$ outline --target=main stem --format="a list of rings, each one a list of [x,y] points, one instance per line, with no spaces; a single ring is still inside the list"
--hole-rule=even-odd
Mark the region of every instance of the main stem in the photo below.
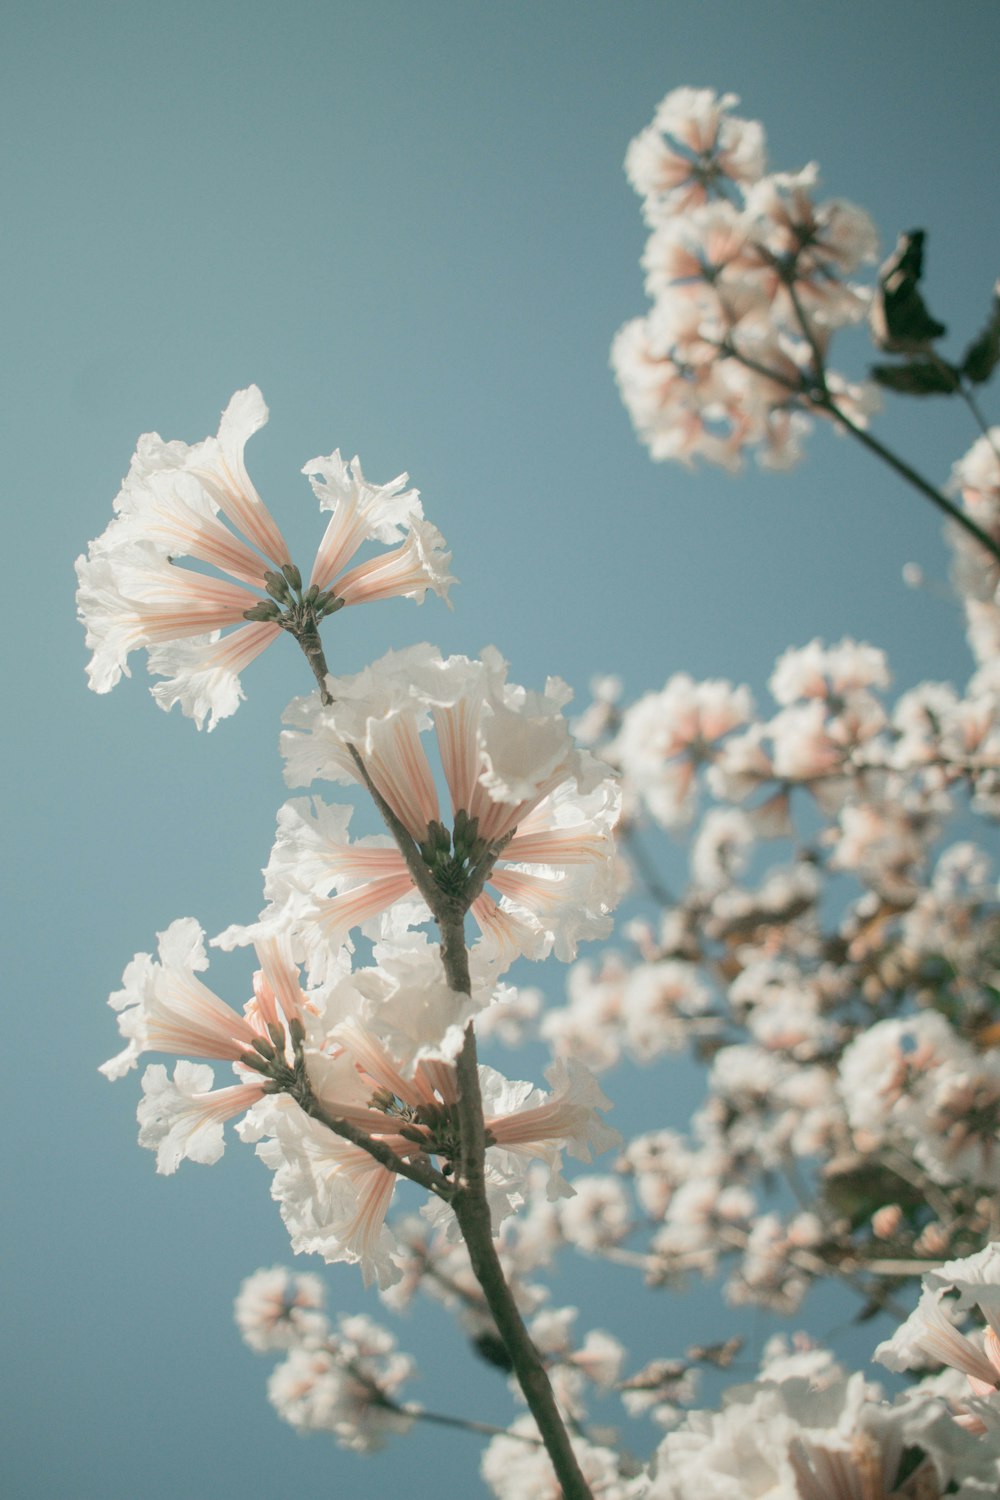
[[[524,1323],[500,1263],[493,1236],[492,1217],[486,1189],[485,1166],[486,1137],[474,1029],[470,1021],[456,1065],[461,1146],[450,1201],[470,1256],[470,1262],[561,1486],[564,1500],[594,1500],[583,1475],[543,1364]],[[471,980],[463,919],[471,901],[478,895],[489,872],[486,864],[472,874],[463,898],[440,891],[413,838],[374,783],[356,746],[348,747],[360,777],[375,802],[439,928],[442,964],[450,990],[459,995],[471,995]]]
[[[505,1276],[495,1245],[485,1174],[486,1137],[474,1029],[470,1021],[457,1063],[461,1149],[452,1205],[470,1256],[470,1261],[561,1486],[565,1500],[594,1500],[583,1475],[543,1364],[526,1327]],[[444,912],[439,918],[442,958],[450,987],[458,993],[469,993],[469,970],[462,915]]]
[[[451,1203],[468,1250],[473,1269],[551,1461],[566,1500],[592,1500],[591,1492],[581,1471],[562,1416],[558,1408],[546,1370],[525,1325],[507,1281],[496,1248],[485,1181],[485,1140],[474,1031],[470,1022],[457,1064],[462,1147],[460,1176]]]

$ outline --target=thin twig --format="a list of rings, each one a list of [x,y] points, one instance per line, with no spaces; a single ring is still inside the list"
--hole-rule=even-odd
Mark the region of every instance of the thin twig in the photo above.
[[[995,542],[967,515],[909,464],[847,416],[830,396],[819,389],[811,393],[802,381],[794,382],[780,372],[771,369],[745,354],[728,339],[714,345],[720,352],[800,398],[807,407],[825,412],[857,440],[927,498],[951,520],[961,527],[987,550],[995,562],[1000,563],[1000,543]]]

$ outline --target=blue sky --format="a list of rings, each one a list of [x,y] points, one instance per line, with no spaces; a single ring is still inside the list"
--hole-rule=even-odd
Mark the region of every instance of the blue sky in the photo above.
[[[983,314],[998,267],[996,60],[1000,14],[993,3],[754,3],[370,3],[10,5],[2,60],[4,373],[13,626],[5,665],[9,952],[7,1074],[14,1091],[2,1170],[6,1181],[3,1489],[20,1500],[242,1496],[253,1492],[362,1496],[404,1481],[411,1496],[477,1492],[474,1439],[416,1435],[368,1465],[319,1438],[300,1443],[265,1404],[265,1366],[238,1343],[230,1302],[243,1275],[289,1256],[263,1168],[233,1144],[220,1166],[161,1180],[135,1144],[135,1080],[108,1086],[95,1069],[117,1046],[105,998],[129,957],[177,915],[196,914],[210,931],[254,915],[282,786],[275,737],[283,703],[310,684],[286,641],[246,673],[247,703],[209,738],[152,705],[141,667],[107,699],[87,693],[71,561],[102,528],[139,433],[202,438],[234,390],[256,380],[273,415],[247,452],[257,485],[304,557],[319,533],[302,463],[339,445],[379,481],[407,469],[454,552],[455,611],[400,602],[337,616],[327,634],[332,669],[352,672],[388,648],[427,638],[454,652],[496,644],[529,686],[557,672],[583,696],[594,671],[619,671],[634,696],[678,671],[749,681],[760,696],[776,654],[790,644],[851,634],[887,647],[901,685],[969,670],[957,611],[900,583],[907,558],[942,577],[946,554],[931,510],[830,432],[816,432],[805,464],[790,476],[731,476],[651,464],[633,438],[606,365],[618,325],[643,310],[640,208],[620,169],[626,146],[667,90],[685,83],[735,91],[766,128],[775,168],[820,161],[825,189],[869,207],[888,249],[901,229],[929,228],[927,294],[961,346]],[[427,1312],[402,1327],[402,1341],[430,1367],[416,1397],[443,1405],[457,1385],[465,1414],[489,1418],[508,1410],[497,1376],[472,1362],[444,1321]],[[675,1302],[585,1266],[573,1282],[573,1299],[614,1294],[639,1356],[676,1350],[686,1316]],[[879,429],[940,480],[974,436],[947,406],[887,412]],[[328,1277],[336,1308],[364,1306],[357,1274],[341,1266]],[[662,1076],[647,1075],[633,1107],[664,1124]],[[698,1315],[724,1333],[730,1313],[709,1304]],[[676,1077],[670,1092],[692,1099],[698,1079]],[[844,363],[858,374],[865,351],[849,343]],[[538,979],[558,996],[556,965]]]

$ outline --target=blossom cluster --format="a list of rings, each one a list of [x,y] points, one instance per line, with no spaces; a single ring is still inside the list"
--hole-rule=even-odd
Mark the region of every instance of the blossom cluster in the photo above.
[[[244,460],[245,442],[267,422],[268,412],[257,386],[236,393],[223,413],[217,435],[192,445],[147,433],[141,437],[114,505],[115,518],[77,561],[79,611],[93,655],[87,671],[91,688],[103,694],[130,672],[126,660],[137,649],[146,648],[150,673],[166,679],[153,687],[153,697],[164,710],[177,705],[201,727],[233,714],[243,696],[239,674],[285,630],[307,645],[316,639],[318,622],[342,607],[401,595],[421,602],[428,589],[445,598],[453,580],[446,571],[451,558],[437,529],[424,519],[418,492],[407,488],[405,473],[383,486],[365,480],[358,458],[346,464],[337,450],[304,466],[321,510],[331,512],[306,583],[277,524],[250,479]],[[369,560],[349,566],[369,540],[395,547]],[[190,558],[196,567],[177,566],[180,558]]]
[[[414,1363],[370,1317],[327,1318],[319,1280],[273,1267],[243,1284],[235,1316],[248,1345],[281,1357],[267,1390],[282,1419],[365,1453],[424,1420],[489,1434],[481,1475],[497,1499],[824,1500],[835,1494],[874,1500],[986,1500],[1000,1488],[1000,894],[988,843],[1000,810],[1000,431],[987,427],[951,475],[954,575],[975,663],[966,685],[924,681],[894,698],[886,654],[853,638],[789,649],[776,661],[763,711],[747,686],[677,673],[626,706],[616,677],[595,679],[593,703],[571,727],[566,683],[523,689],[493,647],[475,659],[407,645],[348,677],[328,672],[320,626],[349,603],[447,593],[449,556],[404,476],[378,487],[336,453],[305,465],[328,526],[304,575],[246,472],[243,446],[268,416],[257,388],[234,395],[215,437],[194,445],[142,437],[107,528],[77,565],[93,688],[106,692],[145,647],[158,701],[212,726],[239,704],[241,669],[283,631],[301,647],[317,689],[287,706],[280,746],[293,796],[279,811],[258,919],[226,928],[211,943],[256,955],[236,1006],[208,987],[206,935],[193,917],[170,923],[153,953],[137,953],[112,1000],[125,1046],[101,1071],[118,1079],[149,1053],[178,1059],[144,1068],[138,1134],[162,1173],[221,1158],[228,1121],[265,1164],[294,1252],[355,1264],[394,1313],[424,1294],[451,1312],[476,1354],[503,1373],[530,1408],[501,1427],[402,1400]],[[735,115],[736,97],[687,87],[668,94],[626,158],[651,231],[643,262],[653,309],[619,333],[613,357],[624,399],[652,455],[737,465],[748,447],[767,465],[791,465],[812,412],[858,433],[872,401],[826,365],[832,334],[870,312],[871,294],[850,279],[876,254],[872,222],[850,203],[816,200],[817,172],[769,173],[762,126]],[[650,1289],[723,1275],[725,1300],[793,1315],[818,1279],[839,1276],[875,1318],[923,1273],[920,1306],[874,1355],[896,1373],[946,1365],[893,1400],[808,1340],[769,1343],[757,1378],[726,1390],[719,1410],[695,1408],[704,1375],[731,1367],[741,1340],[664,1350],[637,1370],[615,1336],[553,1300],[548,1283],[564,1248],[641,1272]],[[660,1118],[626,1143],[607,1125],[599,1076],[687,1051],[704,1067],[705,1097],[684,1133]],[[476,1043],[542,1042],[552,1055],[543,1090],[479,1061]],[[563,1005],[507,981],[513,963],[553,955],[570,965]],[[676,895],[659,869],[663,841],[691,831],[689,877]],[[352,834],[354,811],[315,783],[349,788],[380,815],[385,834]],[[634,907],[617,948],[578,958],[580,943],[610,936],[612,909],[627,891]],[[649,1417],[660,1431],[646,1461],[631,1456],[633,1423]],[[391,1213],[401,1178],[424,1191],[420,1213]],[[916,284],[920,237],[910,237],[894,264]],[[880,285],[883,348],[903,353]],[[1000,311],[987,341],[985,365],[1000,363]],[[619,1146],[601,1169],[570,1174],[565,1157],[586,1164]],[[357,562],[369,542],[392,549]]]
[[[651,311],[625,324],[614,341],[611,358],[621,393],[638,435],[655,459],[704,460],[734,469],[750,448],[766,466],[786,468],[797,462],[811,413],[829,414],[830,400],[862,426],[874,405],[875,387],[851,384],[824,365],[827,349],[836,330],[865,318],[870,290],[849,279],[877,254],[876,230],[866,212],[842,199],[817,199],[818,173],[814,162],[795,172],[769,172],[762,125],[735,115],[736,95],[685,87],[673,90],[660,102],[652,122],[629,145],[625,166],[651,232],[642,258]]]
[[[623,775],[625,848],[633,852],[639,889],[663,908],[657,921],[635,917],[627,928],[633,951],[612,950],[569,969],[566,1004],[531,1022],[559,1055],[580,1057],[601,1073],[628,1059],[642,1065],[689,1047],[709,1063],[706,1100],[693,1117],[690,1137],[656,1128],[630,1141],[615,1173],[574,1184],[601,1199],[601,1240],[576,1239],[584,1249],[613,1254],[626,1245],[654,1284],[730,1268],[726,1296],[791,1313],[814,1281],[838,1267],[869,1268],[868,1287],[897,1264],[964,1252],[1000,1232],[994,1196],[1000,1183],[1000,1060],[995,1005],[1000,919],[996,871],[984,845],[949,832],[956,819],[967,836],[971,816],[992,826],[999,814],[1000,700],[993,670],[979,665],[962,695],[948,684],[923,684],[890,703],[888,662],[878,649],[850,640],[784,652],[769,682],[777,711],[759,715],[747,688],[679,675],[624,709],[606,679],[580,725]],[[696,820],[687,890],[672,896],[652,869],[648,830],[682,831]],[[791,1206],[770,1190],[776,1177],[800,1201]]]
[[[318,781],[370,785],[415,843],[427,868],[443,876],[486,861],[489,867],[469,908],[481,935],[472,960],[502,973],[516,957],[574,956],[579,940],[607,935],[617,892],[611,835],[619,814],[619,792],[605,765],[574,745],[561,711],[569,696],[565,684],[550,678],[543,693],[529,693],[507,681],[507,664],[490,648],[477,660],[457,656],[445,659],[432,646],[421,645],[390,653],[353,678],[328,678],[329,706],[315,694],[289,705],[282,743],[288,782],[301,787]],[[403,852],[383,835],[351,840],[348,829],[352,809],[313,798],[292,799],[279,812],[276,842],[264,877],[269,904],[256,927],[236,929],[223,941],[238,940],[281,924],[293,932],[313,977],[323,979],[353,927],[377,933],[380,920],[411,922],[430,918]],[[423,736],[432,737],[450,804],[450,826],[444,818]]]
[[[257,1352],[283,1354],[268,1383],[268,1396],[279,1415],[301,1432],[329,1432],[341,1446],[368,1453],[382,1447],[388,1435],[405,1433],[414,1421],[397,1399],[401,1386],[416,1370],[412,1358],[398,1352],[392,1334],[364,1315],[341,1316],[334,1329],[326,1316],[324,1287],[318,1277],[276,1267],[259,1271],[244,1281],[236,1301],[236,1320],[246,1343]]]
[[[400,1248],[385,1218],[401,1170],[435,1161],[452,1171],[458,1151],[456,1058],[468,1019],[493,1001],[490,984],[475,984],[472,995],[458,995],[448,986],[437,949],[419,934],[376,946],[374,965],[352,970],[347,959],[323,984],[302,986],[289,931],[257,938],[252,998],[239,1010],[228,1005],[199,978],[208,965],[202,930],[193,919],[180,919],[160,934],[158,955],[137,954],[125,972],[123,989],[110,998],[128,1045],[102,1069],[111,1078],[122,1076],[146,1052],[180,1055],[171,1076],[161,1062],[146,1066],[139,1109],[140,1144],[156,1152],[158,1171],[171,1174],[184,1159],[213,1164],[224,1152],[224,1122],[239,1116],[238,1133],[274,1172],[273,1190],[295,1250],[359,1263],[366,1280],[389,1284],[400,1278]],[[585,1161],[619,1140],[597,1113],[609,1103],[582,1064],[557,1060],[550,1069],[548,1094],[481,1066],[480,1083],[489,1148],[486,1163],[489,1197],[497,1221],[519,1204],[524,1170],[533,1159],[546,1162],[552,1196],[571,1192],[560,1171],[564,1149]],[[211,1065],[190,1058],[229,1062],[238,1081],[217,1089]]]

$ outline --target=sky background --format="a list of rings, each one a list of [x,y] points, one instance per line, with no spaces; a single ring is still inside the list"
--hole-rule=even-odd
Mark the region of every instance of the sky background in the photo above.
[[[304,662],[284,640],[245,673],[246,704],[209,737],[153,705],[142,665],[107,698],[86,690],[82,633],[74,618],[72,560],[103,527],[140,432],[195,441],[212,431],[233,390],[258,382],[273,416],[248,449],[249,469],[298,556],[313,553],[320,522],[300,465],[339,446],[379,482],[407,469],[454,553],[454,611],[402,602],[337,615],[325,632],[331,669],[350,673],[390,648],[425,639],[471,655],[493,642],[530,687],[556,672],[584,699],[593,672],[618,672],[633,698],[679,670],[751,683],[760,699],[775,656],[788,645],[852,635],[887,648],[900,686],[969,672],[957,609],[900,582],[908,558],[940,579],[947,568],[937,515],[866,456],[822,430],[794,475],[731,475],[652,464],[633,437],[606,364],[614,330],[646,308],[638,260],[646,233],[620,163],[666,91],[682,84],[736,91],[765,126],[775,169],[820,161],[825,189],[868,207],[888,249],[901,229],[928,227],[927,296],[961,348],[983,315],[998,268],[996,64],[1000,11],[991,0],[819,3],[454,3],[58,3],[7,6],[2,64],[3,322],[9,599],[3,753],[10,969],[4,1038],[10,1109],[3,1152],[1,1492],[13,1500],[201,1500],[272,1494],[361,1497],[396,1486],[412,1497],[480,1494],[476,1439],[423,1431],[366,1461],[280,1424],[264,1398],[269,1364],[241,1346],[230,1312],[239,1281],[259,1266],[291,1259],[264,1168],[234,1140],[221,1163],[160,1179],[134,1141],[138,1074],[112,1087],[95,1070],[118,1046],[106,1000],[127,961],[176,916],[196,914],[210,933],[255,915],[282,786],[276,740],[280,709],[311,684]],[[732,1313],[705,1291],[692,1308],[584,1261],[563,1292],[630,1343],[634,1361],[680,1351],[687,1337],[768,1332],[768,1320]],[[412,1397],[489,1421],[511,1409],[501,1378],[473,1362],[444,1316],[424,1308],[399,1329],[427,1371]],[[886,413],[878,429],[939,481],[975,435],[944,402]],[[677,1067],[622,1087],[616,1121],[625,1130],[682,1122],[701,1085]],[[334,1310],[374,1310],[353,1267],[327,1272]],[[208,976],[235,1000],[247,983],[238,960],[214,962]],[[843,1319],[831,1303],[803,1315],[820,1332]],[[558,999],[563,973],[555,964],[530,976]]]

